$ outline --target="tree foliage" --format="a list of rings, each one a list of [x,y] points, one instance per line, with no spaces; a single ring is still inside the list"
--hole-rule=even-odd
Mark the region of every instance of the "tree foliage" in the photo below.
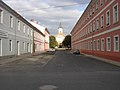
[[[62,43],[65,47],[70,48],[71,48],[71,35],[67,35],[63,41]]]
[[[58,46],[58,44],[56,40],[55,36],[51,36],[49,37],[50,41],[50,45],[49,43],[50,48],[56,48],[54,47]]]

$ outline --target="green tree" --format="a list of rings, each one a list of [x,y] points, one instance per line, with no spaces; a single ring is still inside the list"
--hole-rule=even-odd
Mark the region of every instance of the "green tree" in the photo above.
[[[71,35],[67,35],[63,41],[62,43],[65,47],[70,48],[71,48]]]
[[[58,44],[56,40],[55,36],[51,36],[49,37],[50,41],[50,45],[49,43],[50,48],[56,48],[54,47],[58,46]]]

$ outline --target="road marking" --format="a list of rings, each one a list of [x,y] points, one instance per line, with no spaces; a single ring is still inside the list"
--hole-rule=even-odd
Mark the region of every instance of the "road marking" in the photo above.
[[[57,87],[53,85],[46,85],[39,87],[39,90],[54,90],[58,88],[59,87]]]

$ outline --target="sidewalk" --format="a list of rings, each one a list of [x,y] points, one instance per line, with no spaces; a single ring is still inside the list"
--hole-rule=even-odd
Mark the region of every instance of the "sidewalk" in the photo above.
[[[115,65],[120,67],[120,62],[112,60],[99,57],[96,56],[83,53],[80,54],[87,56],[88,57],[89,57],[102,61],[110,64]],[[71,51],[69,52],[73,54],[73,50],[69,50]]]
[[[12,55],[13,56],[8,56],[0,57],[0,65],[2,65],[12,62],[22,59],[28,57],[32,56],[32,54],[28,53],[27,54],[23,54],[18,56]]]
[[[31,53],[27,53],[17,56],[14,55],[10,56],[6,56],[0,57],[0,65],[2,65],[16,61],[21,59],[28,58],[33,56],[37,56],[42,54],[46,52],[47,51],[42,51],[44,52],[36,52],[32,54]]]
[[[119,62],[112,60],[99,57],[95,56],[82,53],[84,55],[89,57],[94,58],[101,61],[115,65],[120,67],[120,62]]]
[[[42,54],[40,53],[45,53],[43,52],[38,52],[31,54],[32,53],[28,53],[17,56],[14,55],[10,56],[6,56],[0,57],[0,65],[2,65],[16,61],[24,58],[34,56]]]

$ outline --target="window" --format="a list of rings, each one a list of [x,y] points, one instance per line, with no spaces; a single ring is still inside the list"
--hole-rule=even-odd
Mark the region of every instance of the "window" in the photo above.
[[[98,10],[98,0],[96,0],[96,10]]]
[[[113,23],[114,23],[118,22],[119,18],[118,20],[118,4],[116,4],[113,8]]]
[[[103,0],[100,0],[100,6],[103,6]]]
[[[30,30],[28,26],[27,31],[28,36],[29,34]]]
[[[33,30],[31,28],[31,36],[33,36]]]
[[[91,45],[90,49],[93,50],[93,45],[91,40],[91,44],[89,45]]]
[[[88,40],[88,50],[90,50],[90,42]]]
[[[25,33],[26,28],[24,24],[23,27],[23,32]]]
[[[90,29],[88,25],[88,35],[90,33]]]
[[[14,17],[10,16],[10,27],[13,28],[13,18]]]
[[[104,16],[102,14],[101,19],[101,28],[103,28],[104,22]]]
[[[106,24],[107,26],[110,25],[110,11],[107,11],[106,14]]]
[[[95,11],[95,6],[94,6],[92,11],[93,15]]]
[[[0,23],[3,23],[3,12],[0,8]]]
[[[97,50],[100,50],[100,40],[98,38],[97,43]]]
[[[91,22],[90,29],[90,33],[92,33],[92,24]]]
[[[9,40],[9,51],[12,51],[12,40]]]
[[[90,13],[90,18],[92,15],[92,8],[91,6]]]
[[[107,51],[110,51],[111,49],[111,41],[110,37],[107,37],[107,43],[106,41],[107,45]]]
[[[95,20],[93,23],[93,31],[95,31]]]
[[[20,21],[18,21],[18,30],[20,30]]]
[[[119,49],[119,36],[117,35],[115,36],[114,37],[114,51],[117,51],[118,53]]]
[[[98,31],[99,27],[99,17],[96,21],[96,28]]]
[[[95,51],[96,49],[96,41],[94,39],[93,48]]]
[[[101,40],[101,51],[104,51],[105,46],[105,42],[103,37]]]
[[[87,18],[89,19],[89,11],[88,14]]]
[[[23,51],[25,51],[25,42],[23,42]]]

